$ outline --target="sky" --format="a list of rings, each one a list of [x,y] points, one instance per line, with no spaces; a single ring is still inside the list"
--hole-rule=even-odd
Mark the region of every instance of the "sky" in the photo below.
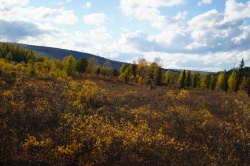
[[[160,64],[163,68],[172,69],[180,69],[206,71],[213,71],[228,70],[238,66],[243,57],[246,65],[250,67],[250,0],[142,0],[33,0],[0,0],[0,42],[12,42],[42,46],[46,46],[86,52],[113,60],[125,62],[138,62],[138,58],[143,58],[152,63],[156,58],[161,59]]]

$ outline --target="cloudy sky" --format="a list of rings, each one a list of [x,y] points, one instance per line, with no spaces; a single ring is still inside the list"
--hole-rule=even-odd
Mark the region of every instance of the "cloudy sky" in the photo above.
[[[137,61],[139,57],[143,57],[152,62],[155,58],[161,58],[161,63],[164,68],[197,70],[210,71],[227,70],[239,65],[241,59],[244,58],[246,65],[250,66],[250,0],[138,0],[28,0],[0,0],[0,41],[9,42],[15,42],[28,44],[61,48],[91,53],[97,55],[114,60],[128,62]]]

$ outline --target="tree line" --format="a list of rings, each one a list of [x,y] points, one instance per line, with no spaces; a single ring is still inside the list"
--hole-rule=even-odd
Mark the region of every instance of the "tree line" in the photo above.
[[[247,92],[250,96],[250,78],[248,73],[244,73],[244,60],[240,61],[239,67],[234,69],[230,72],[223,71],[216,73],[204,73],[187,70],[183,70],[179,73],[168,70],[164,73],[158,59],[153,62],[149,62],[144,58],[139,58],[138,63],[134,62],[130,65],[123,64],[119,71],[113,68],[109,60],[107,60],[101,67],[99,64],[97,59],[93,57],[87,58],[82,57],[76,60],[73,55],[65,56],[63,60],[53,59],[49,57],[41,55],[37,55],[33,50],[26,50],[16,45],[5,43],[0,43],[0,58],[5,59],[7,63],[14,62],[18,71],[24,71],[33,76],[37,76],[41,78],[65,78],[76,75],[79,73],[93,74],[106,76],[119,77],[125,84],[129,84],[131,82],[135,82],[141,84],[150,85],[150,89],[154,89],[158,86],[169,86],[170,88],[191,89],[213,90],[221,90],[225,92],[232,91],[236,92],[240,90],[247,90]],[[5,66],[2,61],[2,66]]]

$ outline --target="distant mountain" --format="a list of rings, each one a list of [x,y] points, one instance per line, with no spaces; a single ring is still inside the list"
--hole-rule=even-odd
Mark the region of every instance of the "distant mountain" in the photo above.
[[[25,49],[29,49],[34,51],[38,54],[39,54],[51,57],[51,58],[58,59],[62,60],[65,56],[72,55],[74,56],[76,60],[77,60],[82,57],[86,58],[87,59],[91,57],[93,57],[97,59],[100,66],[102,66],[105,62],[105,61],[109,60],[111,64],[112,68],[114,68],[118,70],[121,68],[122,64],[129,64],[127,63],[116,61],[111,60],[101,57],[97,56],[92,54],[81,52],[70,50],[63,49],[57,48],[48,47],[42,46],[38,46],[22,44],[16,44]]]
[[[107,59],[99,56],[87,53],[70,50],[57,48],[42,46],[29,45],[16,43],[12,43],[18,45],[23,48],[25,49],[29,49],[34,51],[38,54],[39,54],[51,57],[51,58],[58,59],[62,60],[65,56],[72,55],[74,56],[76,60],[77,60],[82,57],[83,57],[87,59],[91,57],[93,57],[97,59],[100,66],[102,66],[105,62],[105,61],[109,60],[111,64],[112,68],[119,70],[123,64],[127,64],[130,65],[129,63],[116,61]],[[181,70],[166,69],[162,69],[163,74],[164,73],[168,70],[170,70],[173,72],[180,73]]]

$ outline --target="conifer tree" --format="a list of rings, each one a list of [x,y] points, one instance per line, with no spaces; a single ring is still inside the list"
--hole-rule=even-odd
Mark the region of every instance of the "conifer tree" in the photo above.
[[[88,63],[86,59],[82,57],[82,58],[79,59],[76,63],[76,68],[79,73],[85,73],[86,71],[86,70]]]
[[[248,79],[248,93],[247,91],[249,98],[250,96],[250,76]]]
[[[216,78],[212,73],[211,76],[211,89],[213,92],[216,86]]]
[[[186,73],[185,69],[183,70],[182,71],[179,77],[180,88],[183,89],[184,89],[186,85],[185,82],[186,77]]]
[[[198,78],[197,73],[194,73],[194,75],[192,81],[192,87],[195,88],[197,87],[198,82]]]
[[[187,76],[185,80],[187,88],[188,87],[190,87],[192,83],[191,80],[191,71],[189,70],[187,74]]]
[[[237,71],[237,75],[236,84],[234,90],[234,92],[237,92],[239,90],[243,77],[244,73],[243,72],[244,66],[245,64],[243,58],[242,58],[241,62]]]
[[[227,93],[228,89],[228,78],[226,74],[226,71],[224,71],[224,78],[222,84],[222,90]]]

